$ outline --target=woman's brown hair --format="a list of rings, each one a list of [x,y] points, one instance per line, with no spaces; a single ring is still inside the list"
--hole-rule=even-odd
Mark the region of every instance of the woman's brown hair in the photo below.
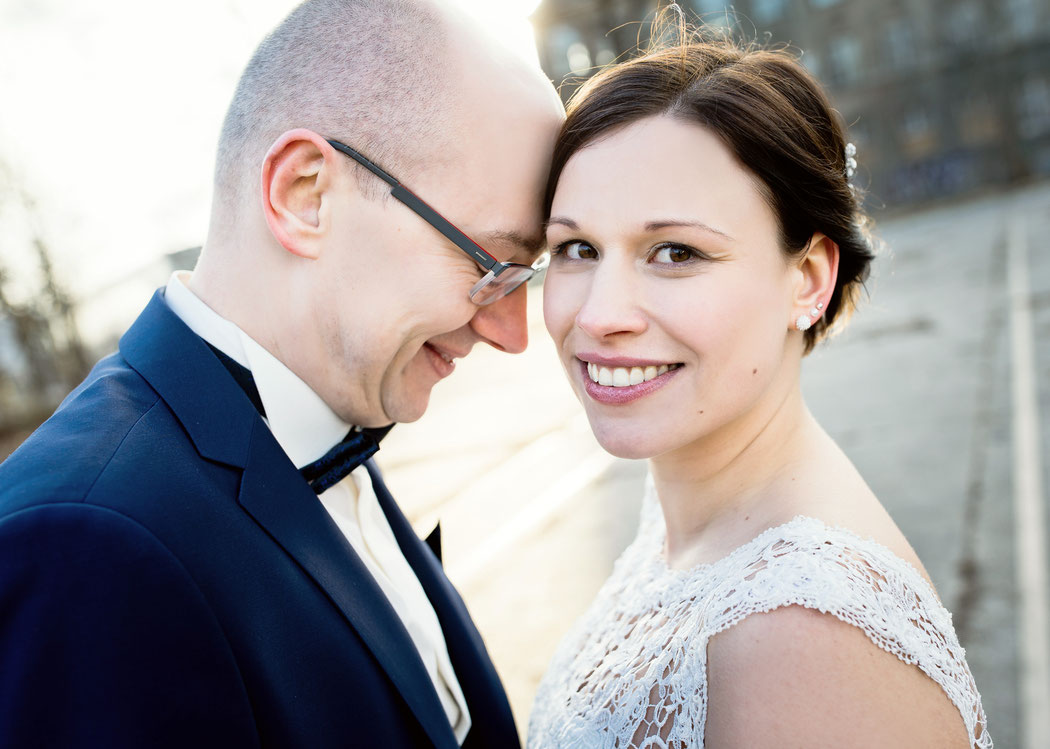
[[[614,130],[649,117],[664,115],[701,125],[718,136],[740,162],[757,177],[780,226],[782,248],[789,257],[801,258],[815,232],[823,233],[838,245],[840,256],[835,290],[822,316],[805,334],[807,353],[836,323],[843,324],[855,307],[874,254],[868,219],[860,207],[858,194],[847,179],[844,129],[820,85],[788,51],[741,44],[727,38],[705,39],[695,32],[678,32],[690,38],[609,67],[592,77],[569,101],[566,120],[557,141],[546,196],[546,208],[549,213],[559,175],[573,154]]]

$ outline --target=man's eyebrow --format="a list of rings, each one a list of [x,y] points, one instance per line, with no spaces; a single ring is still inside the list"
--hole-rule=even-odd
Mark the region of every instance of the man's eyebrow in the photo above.
[[[511,230],[494,230],[481,234],[482,245],[491,244],[498,244],[511,245],[532,256],[539,254],[543,248],[545,243],[544,237],[540,235],[529,237],[517,231]]]
[[[659,220],[647,222],[644,227],[647,232],[650,232],[665,228],[671,227],[682,226],[695,228],[718,235],[730,241],[735,241],[733,237],[705,223],[698,221],[674,219]]]

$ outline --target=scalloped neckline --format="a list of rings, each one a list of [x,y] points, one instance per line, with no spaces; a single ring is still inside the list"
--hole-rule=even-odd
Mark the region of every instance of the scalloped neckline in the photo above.
[[[701,563],[682,569],[673,568],[668,565],[664,554],[664,544],[666,540],[666,527],[660,507],[660,523],[656,537],[656,544],[652,558],[662,574],[680,580],[690,579],[717,567],[725,565],[772,536],[779,535],[785,540],[793,540],[782,533],[783,530],[797,525],[814,524],[826,531],[844,536],[863,547],[876,550],[881,555],[885,555],[906,569],[922,586],[922,592],[931,595],[934,601],[944,606],[931,581],[910,562],[897,554],[884,544],[870,536],[866,538],[848,528],[829,524],[819,518],[802,514],[796,515],[789,520],[764,530],[749,540],[742,543],[714,561]],[[659,509],[659,499],[654,494],[654,499]]]

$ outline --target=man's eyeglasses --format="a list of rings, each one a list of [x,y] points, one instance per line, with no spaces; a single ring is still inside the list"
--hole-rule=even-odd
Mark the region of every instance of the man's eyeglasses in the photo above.
[[[481,305],[490,304],[509,294],[526,282],[544,266],[541,260],[533,266],[498,261],[484,249],[388,173],[355,150],[337,140],[327,139],[329,145],[351,158],[391,186],[391,195],[421,217],[472,258],[486,273],[470,290],[469,297],[474,304]]]

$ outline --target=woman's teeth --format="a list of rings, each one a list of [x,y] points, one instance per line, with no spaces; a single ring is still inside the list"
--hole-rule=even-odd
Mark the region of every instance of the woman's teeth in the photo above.
[[[628,368],[622,367],[613,368],[601,367],[593,363],[587,362],[587,372],[592,381],[602,386],[621,387],[637,385],[655,378],[681,366],[677,364]]]

